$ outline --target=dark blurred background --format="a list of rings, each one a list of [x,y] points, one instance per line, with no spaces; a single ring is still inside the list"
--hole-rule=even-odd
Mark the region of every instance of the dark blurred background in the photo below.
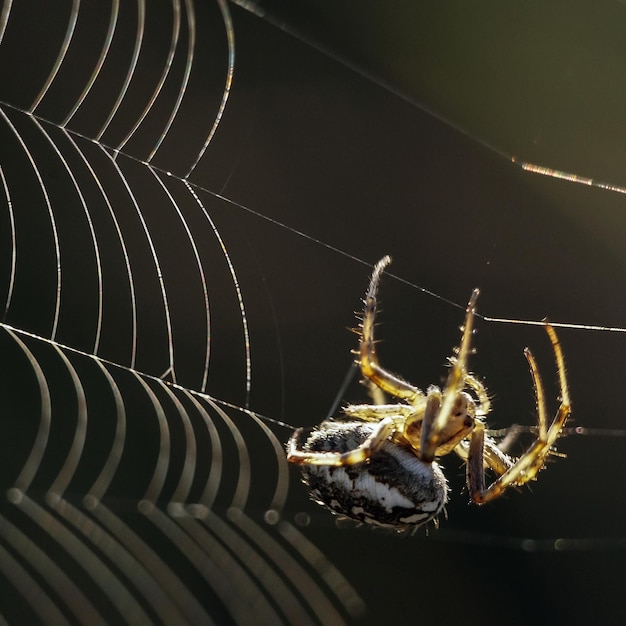
[[[207,389],[212,396],[295,427],[319,423],[333,405],[350,365],[356,337],[349,332],[373,263],[386,253],[395,259],[382,283],[381,362],[422,388],[445,381],[445,362],[458,340],[465,303],[474,287],[480,287],[479,312],[487,317],[617,327],[614,331],[560,328],[574,407],[571,424],[604,431],[604,435],[564,437],[557,448],[568,458],[556,458],[534,484],[484,507],[469,506],[462,463],[454,456],[442,460],[453,492],[439,529],[409,537],[335,525],[333,517],[309,501],[295,467],[283,518],[311,521],[300,530],[339,568],[369,606],[362,622],[498,624],[618,622],[623,611],[620,594],[625,574],[624,438],[621,394],[626,334],[625,252],[626,208],[624,193],[523,171],[522,161],[624,187],[626,86],[624,77],[626,6],[622,3],[506,3],[340,2],[336,1],[230,3],[236,47],[234,84],[216,135],[189,179],[197,187],[236,269],[250,326],[251,390],[246,389],[240,311],[215,239],[205,224],[191,222],[208,269],[214,339]],[[1,99],[6,115],[29,139],[53,196],[70,270],[57,340],[91,354],[96,283],[84,226],[74,219],[62,169],[24,113],[39,91],[65,32],[70,5],[37,18],[42,6],[32,3],[14,8],[0,52]],[[143,166],[158,133],[148,119],[118,158],[155,237],[172,308],[179,383],[197,391],[201,387],[204,311],[191,259],[171,208]],[[556,370],[545,333],[539,326],[479,320],[471,366],[493,395],[492,427],[534,423],[534,397],[522,348],[530,345],[539,362],[552,412],[557,406]],[[14,135],[4,124],[1,165],[12,185],[21,263],[7,324],[48,337],[54,300],[54,261],[49,225],[25,227],[46,222],[35,207],[36,186]],[[227,49],[223,22],[215,5],[198,5],[198,53],[182,109],[152,165],[174,175],[170,188],[184,210],[192,209],[181,183],[219,107]],[[141,291],[137,370],[159,377],[168,368],[166,332],[158,314],[158,285],[138,226],[130,221],[125,226]],[[85,10],[63,71],[37,110],[61,146],[68,146],[59,129],[98,51],[90,33],[104,33],[107,11]],[[120,60],[106,66],[104,84],[68,124],[97,164],[100,158],[89,140],[97,136],[127,67],[137,20],[134,7],[125,3],[114,49]],[[125,137],[164,61],[171,19],[149,9],[146,41],[133,92],[100,140],[111,151]],[[130,337],[124,292],[111,251],[108,311],[99,356],[128,365]],[[27,416],[6,426],[8,435],[24,438],[2,462],[11,487],[35,430],[21,431]],[[118,495],[131,498],[128,477],[149,481],[138,434],[117,485]],[[10,415],[27,413],[13,377],[14,360],[2,360],[5,399]],[[98,175],[128,216],[133,208],[108,165],[102,163]],[[7,216],[2,227],[3,279],[8,285],[10,237]],[[104,257],[114,248],[114,236],[103,224],[97,232]],[[355,380],[341,401],[364,401],[366,392]],[[250,432],[247,443],[263,462],[271,457]],[[279,439],[286,442],[292,430],[267,421]],[[145,446],[157,454],[156,429]],[[235,457],[226,457],[226,467],[237,473]],[[275,479],[256,472],[258,485]]]

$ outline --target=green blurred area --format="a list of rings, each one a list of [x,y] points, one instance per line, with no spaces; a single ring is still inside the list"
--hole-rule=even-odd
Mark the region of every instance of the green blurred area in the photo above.
[[[626,2],[561,2],[416,2],[396,0],[386,2],[311,0],[288,2],[270,0],[259,5],[289,30],[317,43],[333,56],[338,56],[471,136],[506,155],[622,185],[626,183],[622,165],[626,159],[626,81],[623,74],[626,57]]]

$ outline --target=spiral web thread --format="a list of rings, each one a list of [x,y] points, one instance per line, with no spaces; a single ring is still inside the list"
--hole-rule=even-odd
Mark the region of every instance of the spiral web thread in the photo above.
[[[13,81],[6,79],[0,109],[3,152],[0,192],[3,198],[3,251],[2,394],[6,419],[5,497],[0,512],[0,565],[5,582],[17,595],[0,612],[9,623],[25,609],[48,623],[223,623],[342,623],[364,612],[363,602],[346,579],[296,527],[280,518],[290,484],[282,444],[267,424],[248,409],[252,376],[251,348],[245,299],[227,243],[212,215],[226,201],[190,181],[211,143],[227,105],[235,68],[235,33],[226,1],[207,6],[173,0],[169,6],[113,1],[106,8],[74,2],[47,8],[8,1],[0,14],[0,57],[5,68],[13,65]],[[220,367],[232,353],[238,356],[240,377],[234,403],[210,395],[219,383]],[[211,108],[194,109],[194,97],[207,87],[214,91]],[[225,340],[214,329],[214,318],[235,320]],[[32,58],[19,53],[19,43],[38,40],[38,51]],[[185,135],[180,118],[197,116],[193,136]],[[190,327],[205,329],[203,337],[189,336]],[[216,39],[217,56],[205,42]],[[101,89],[113,77],[114,90]]]

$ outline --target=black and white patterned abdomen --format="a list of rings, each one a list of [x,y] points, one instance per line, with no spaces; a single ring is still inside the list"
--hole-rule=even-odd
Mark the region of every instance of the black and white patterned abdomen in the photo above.
[[[302,465],[304,481],[310,488],[312,498],[337,513],[355,520],[380,526],[400,528],[416,527],[433,519],[441,512],[447,500],[448,488],[444,474],[436,463],[429,464],[420,461],[412,450],[387,440],[379,451],[363,463],[342,466]],[[376,423],[327,421],[310,434],[302,449],[308,452],[347,452],[356,448],[371,435]]]

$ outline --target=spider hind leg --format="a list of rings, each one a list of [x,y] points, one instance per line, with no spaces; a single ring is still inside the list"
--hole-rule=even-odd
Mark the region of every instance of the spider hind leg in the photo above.
[[[468,454],[467,471],[468,485],[473,501],[479,504],[485,503],[498,497],[510,486],[522,485],[534,479],[543,467],[548,456],[554,453],[552,448],[559,436],[571,412],[571,406],[563,354],[555,330],[547,323],[545,327],[553,348],[559,377],[561,403],[551,424],[548,427],[543,386],[536,362],[528,348],[525,352],[533,381],[537,403],[538,437],[519,458],[513,459],[509,467],[489,487],[485,486],[484,466],[486,438],[483,425],[477,423],[471,437]]]

